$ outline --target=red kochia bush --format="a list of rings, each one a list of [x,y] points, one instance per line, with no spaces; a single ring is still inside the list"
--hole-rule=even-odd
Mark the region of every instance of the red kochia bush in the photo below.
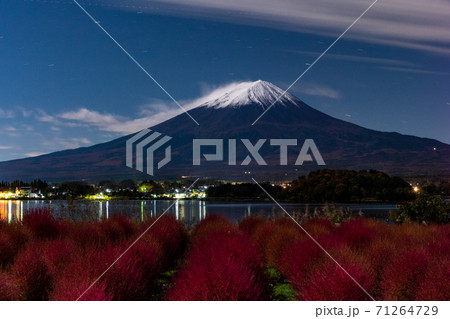
[[[303,286],[309,279],[314,270],[325,262],[329,260],[330,257],[325,254],[325,252],[311,239],[309,238],[302,241],[297,241],[286,247],[280,257],[277,267],[284,276],[288,279],[295,290],[300,291]],[[323,248],[327,250],[340,247],[342,244],[335,241],[332,235],[325,236],[323,235],[317,240]]]
[[[25,245],[28,240],[28,236],[26,232],[20,226],[16,225],[9,225],[0,221],[0,267],[4,267],[11,263],[21,248]]]
[[[425,250],[434,258],[440,258],[445,257],[450,258],[450,238],[445,238],[447,237],[443,236],[430,241],[425,245]]]
[[[98,282],[93,286],[89,290],[88,288],[94,281],[97,278],[85,276],[80,276],[76,274],[71,274],[67,273],[67,277],[57,282],[55,287],[53,291],[50,296],[50,300],[63,301],[74,301],[78,299],[78,297],[80,301],[108,301],[112,300],[112,296],[106,292],[106,284],[103,282]]]
[[[0,271],[0,301],[13,301],[18,300],[18,296],[19,296],[17,287],[11,275],[7,273],[3,272]]]
[[[114,215],[107,219],[102,220],[99,226],[100,227],[100,231],[107,239],[109,244],[116,243],[122,240],[128,239],[131,236],[136,233],[136,227],[131,223],[130,219],[122,215]]]
[[[326,262],[317,268],[300,288],[298,292],[300,300],[317,301],[348,301],[371,300],[369,296],[334,262],[330,260]],[[369,274],[356,264],[347,262],[343,262],[341,265],[369,294],[373,294],[374,284]]]
[[[388,267],[385,269],[380,286],[383,291],[383,296],[384,300],[398,301],[410,301],[415,299],[417,288],[422,282],[429,261],[429,257],[426,251],[422,249],[416,249],[404,252],[395,257]]]
[[[375,281],[378,285],[383,275],[384,270],[390,263],[393,258],[399,253],[399,251],[396,246],[398,244],[387,239],[383,239],[379,240],[377,239],[370,244],[364,252],[362,256],[364,256],[365,262],[367,266],[370,270]]]
[[[385,222],[380,220],[368,219],[364,219],[364,223],[365,227],[367,227],[372,230],[375,235],[377,239],[389,239],[391,235],[393,228]]]
[[[268,243],[268,241],[271,235],[275,230],[276,229],[276,225],[274,221],[270,221],[256,226],[251,238],[255,244],[259,247],[262,252],[264,252]]]
[[[188,238],[187,231],[183,224],[181,222],[177,221],[175,217],[171,215],[165,215],[156,221],[156,218],[146,221],[141,227],[141,232],[147,231],[143,238],[148,241],[157,239],[162,247],[163,254],[162,261],[165,267],[169,267],[173,265],[177,259],[181,257],[184,252]]]
[[[93,224],[86,222],[80,222],[76,224],[71,224],[68,228],[68,233],[67,238],[77,246],[81,248],[86,250],[90,249],[94,247],[99,247],[108,244],[108,239],[105,234],[105,233],[101,231],[98,223]]]
[[[307,221],[301,226],[312,236],[317,239],[321,236],[328,235],[332,233],[336,228],[335,226],[330,220],[322,218],[318,218]]]
[[[40,249],[41,253],[42,259],[45,263],[50,273],[53,278],[59,275],[70,261],[73,257],[78,255],[77,249],[71,241],[58,239],[51,241],[43,242]]]
[[[193,248],[199,243],[207,239],[210,235],[215,234],[219,232],[234,230],[235,226],[227,218],[220,215],[212,215],[208,216],[198,224],[194,228],[191,235],[191,244]]]
[[[352,248],[356,250],[360,250],[364,248],[371,243],[371,242],[375,237],[375,233],[371,228],[367,227],[363,219],[354,219],[343,223],[337,228],[336,232],[337,240],[343,240],[345,244]]]
[[[291,280],[294,287],[297,282],[302,282],[309,272],[312,266],[313,265],[318,263],[318,259],[324,257],[324,253],[317,244],[310,239],[291,243],[283,252],[278,263],[277,267],[284,276]]]
[[[430,257],[430,261],[425,272],[424,277],[417,290],[416,300],[424,301],[428,300],[445,301],[450,300],[450,286],[448,283],[448,278],[450,278],[450,234],[448,225],[444,225],[442,226],[432,226],[435,233],[434,239],[428,242],[424,247],[425,250]]]
[[[250,236],[251,237],[253,236],[257,228],[266,223],[266,221],[263,217],[259,216],[249,216],[240,221],[239,225],[239,229]]]
[[[62,225],[52,216],[51,211],[47,208],[37,208],[28,210],[23,219],[23,224],[26,228],[30,230],[34,237],[39,239],[50,238],[55,238],[61,233],[62,229]]]
[[[404,223],[406,224],[392,226],[391,228],[392,230],[389,237],[390,240],[397,243],[397,247],[404,250],[417,249],[421,247],[425,244],[433,239],[435,235],[434,228],[433,226],[427,226],[416,223]]]
[[[282,255],[292,242],[300,241],[306,236],[301,228],[295,223],[291,220],[284,219],[280,219],[275,221],[275,226],[274,230],[270,233],[264,246],[264,255],[266,262],[268,266],[277,267],[279,260]]]
[[[267,284],[262,266],[263,258],[256,246],[244,235],[234,229],[210,234],[205,241],[197,242],[195,248],[187,258],[186,266],[181,269],[174,281],[174,286],[167,296],[167,300],[263,300],[267,300],[266,288]]]
[[[112,301],[113,299],[112,295],[106,292],[106,284],[101,282],[102,283],[97,283],[88,290],[84,289],[78,290],[74,295],[73,293],[73,298],[65,299],[60,300],[66,300],[71,301],[75,300],[84,301]],[[84,279],[82,284],[80,284],[80,287],[89,287],[92,281],[87,281]]]
[[[69,223],[67,227],[68,238],[77,246],[83,249],[87,250],[98,247],[104,247],[108,245],[115,244],[127,239],[136,234],[137,227],[126,217],[121,215],[115,215],[108,219],[105,219],[100,222],[93,223],[85,222]]]
[[[148,300],[154,284],[161,270],[161,250],[159,245],[155,240],[147,241],[144,239],[139,241],[133,246],[113,265],[116,259],[130,246],[131,242],[124,243],[116,247],[108,246],[90,251],[72,261],[66,268],[62,275],[56,283],[50,299],[57,300],[75,300],[80,297],[99,276],[109,269],[87,293],[82,296],[81,300]]]
[[[434,261],[430,263],[429,267],[424,275],[424,279],[421,283],[417,289],[416,300],[421,301],[446,301],[450,300],[450,285],[448,284],[448,280],[450,277],[450,261],[447,256],[445,256]]]
[[[155,283],[161,270],[161,247],[154,241],[140,240],[124,254],[110,270],[105,275],[104,281],[106,285],[106,291],[113,296],[113,300],[149,300]],[[129,243],[125,243],[116,249],[116,256],[122,254],[129,245]]]
[[[99,265],[95,265],[92,257],[94,252],[91,252],[84,255],[78,255],[65,268],[58,277],[55,283],[54,288],[50,295],[50,300],[54,300],[75,301],[81,296],[80,300],[85,301],[103,301],[112,300],[112,295],[106,292],[106,285],[104,281],[100,281],[95,284],[89,289],[90,285],[96,280],[101,273],[101,271],[96,268],[100,268]],[[104,268],[103,271],[107,269],[107,265],[101,264]]]
[[[11,272],[19,290],[19,298],[22,300],[47,300],[49,291],[50,291],[52,283],[52,278],[45,262],[42,257],[42,252],[40,248],[40,242],[36,243],[32,243],[18,254],[14,264],[11,269]]]

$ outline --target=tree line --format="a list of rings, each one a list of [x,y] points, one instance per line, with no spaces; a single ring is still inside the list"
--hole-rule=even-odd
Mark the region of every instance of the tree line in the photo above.
[[[397,177],[392,177],[384,173],[374,170],[365,171],[337,170],[326,169],[313,172],[306,176],[301,176],[284,187],[267,183],[262,186],[275,198],[279,200],[302,202],[343,202],[366,201],[390,201],[394,202],[412,200],[415,196],[411,185],[401,178]],[[232,184],[228,183],[209,188],[207,192],[208,197],[223,198],[260,198],[267,197],[258,185],[251,183]]]

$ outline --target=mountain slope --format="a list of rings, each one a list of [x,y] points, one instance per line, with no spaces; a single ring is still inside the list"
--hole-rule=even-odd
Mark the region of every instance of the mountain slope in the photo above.
[[[283,91],[272,84],[262,81],[248,82],[238,85],[234,89],[214,97],[188,112],[200,123],[199,127],[184,113],[155,126],[150,129],[171,137],[172,160],[152,177],[125,166],[125,144],[130,135],[109,142],[75,150],[63,151],[37,157],[0,163],[0,179],[8,180],[15,179],[30,180],[36,178],[46,179],[50,181],[84,179],[95,182],[105,179],[114,179],[118,180],[127,178],[146,179],[179,178],[183,176],[240,180],[248,180],[250,176],[260,180],[289,180],[300,174],[322,168],[359,169],[375,169],[402,176],[450,176],[450,146],[435,140],[371,130],[331,117],[308,106],[292,95],[288,94],[277,100]],[[200,166],[192,166],[192,139],[237,139],[237,165],[229,166],[226,160],[228,156],[228,143],[224,142],[224,162],[207,162],[203,160]],[[301,167],[294,164],[305,139],[313,139],[327,166],[318,166],[316,162],[306,162]],[[260,139],[267,139],[259,152],[266,162],[266,166],[256,166],[254,160],[247,166],[240,165],[249,153],[240,140],[249,139],[253,145]],[[270,145],[269,139],[298,139],[298,145],[289,147],[288,160],[289,166],[280,166],[280,149]],[[255,125],[251,125],[258,116],[275,101],[275,105]],[[157,160],[164,156],[164,147],[155,155]],[[204,153],[213,153],[211,149],[205,148]]]

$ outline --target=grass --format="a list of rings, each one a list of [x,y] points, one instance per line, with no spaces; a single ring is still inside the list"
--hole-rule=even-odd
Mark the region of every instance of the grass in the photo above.
[[[266,274],[271,281],[270,286],[272,293],[271,299],[275,301],[295,301],[295,292],[292,286],[281,274],[277,269],[269,266],[266,270]]]

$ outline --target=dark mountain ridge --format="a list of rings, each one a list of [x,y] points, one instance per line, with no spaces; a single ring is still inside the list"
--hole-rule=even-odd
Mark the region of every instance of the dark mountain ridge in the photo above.
[[[30,180],[38,178],[50,181],[75,180],[86,180],[90,182],[113,179],[118,180],[129,178],[142,180],[149,179],[177,179],[192,177],[245,181],[253,177],[258,180],[291,180],[298,176],[321,168],[358,170],[367,169],[376,169],[392,175],[407,177],[432,176],[450,176],[450,146],[436,140],[405,135],[393,132],[381,132],[365,128],[334,118],[312,108],[290,94],[284,96],[253,126],[254,120],[284,92],[270,83],[259,81],[240,85],[236,89],[226,93],[189,111],[192,117],[201,125],[197,125],[185,114],[178,115],[149,129],[171,137],[171,161],[151,176],[126,166],[126,142],[133,134],[94,146],[57,152],[36,157],[9,161],[0,163],[0,180]],[[193,139],[224,139],[224,161],[206,161],[203,156],[201,165],[193,167]],[[306,139],[313,139],[325,162],[325,166],[317,165],[317,161],[307,162],[300,166],[294,164]],[[268,165],[260,166],[252,159],[249,165],[240,165],[249,154],[241,139],[248,139],[254,146],[260,138],[266,140],[259,152]],[[288,166],[280,165],[280,147],[270,145],[270,139],[297,139],[298,146],[288,146]],[[228,165],[228,139],[236,140],[236,153],[237,165]],[[164,147],[155,153],[155,163],[164,157]],[[201,153],[214,153],[213,147],[203,147]]]

